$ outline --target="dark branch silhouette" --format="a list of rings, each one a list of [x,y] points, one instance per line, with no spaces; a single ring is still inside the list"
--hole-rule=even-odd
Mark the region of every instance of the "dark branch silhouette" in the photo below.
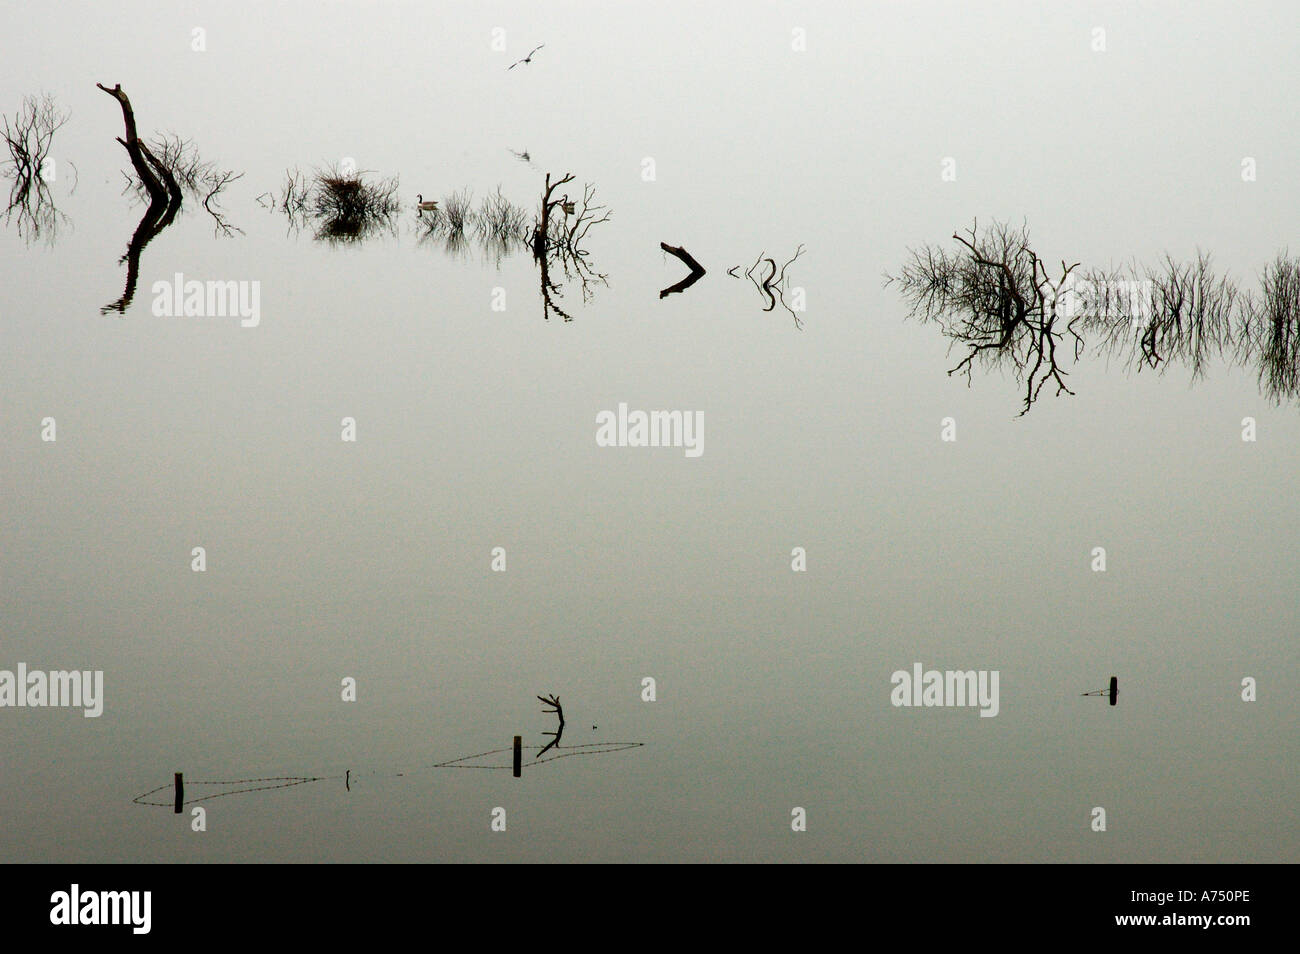
[[[675,256],[685,264],[690,271],[687,276],[675,284],[660,291],[659,295],[661,299],[671,294],[683,292],[697,282],[707,272],[694,257],[683,248],[669,245],[661,241],[660,248],[664,251]]]
[[[592,263],[584,243],[590,228],[611,220],[611,211],[595,202],[595,186],[586,183],[580,206],[565,193],[556,198],[555,192],[562,186],[575,180],[573,174],[566,174],[555,182],[551,182],[551,174],[547,172],[538,216],[534,223],[530,243],[539,269],[544,318],[549,319],[552,310],[566,321],[574,320],[557,302],[563,295],[563,287],[553,270],[558,267],[566,281],[576,281],[579,285],[584,303],[591,302],[596,286],[608,284],[607,275],[598,272]]]
[[[946,337],[968,349],[964,358],[948,371],[949,375],[965,374],[969,386],[974,363],[1008,362],[1025,388],[1021,416],[1030,409],[1049,380],[1056,383],[1056,393],[1074,394],[1065,383],[1058,344],[1067,333],[1075,340],[1076,350],[1084,343],[1061,313],[1061,290],[1077,266],[1061,262],[1061,277],[1053,282],[1040,258],[1030,246],[1027,228],[1013,229],[998,222],[981,234],[975,224],[964,234],[954,233],[953,238],[961,248],[956,253],[929,246],[911,252],[911,259],[897,276],[886,276],[886,285],[898,284],[911,306],[911,315],[925,322],[938,322]]]
[[[149,150],[161,166],[167,169],[182,192],[201,204],[203,208],[214,220],[214,234],[229,236],[242,230],[228,222],[218,199],[229,184],[243,177],[243,173],[222,169],[213,162],[203,159],[194,142],[173,133],[153,137],[149,144]],[[125,174],[128,188],[147,196],[146,186],[139,178]]]
[[[32,96],[25,97],[19,110],[11,120],[8,116],[0,116],[0,134],[8,153],[8,158],[0,163],[0,174],[12,179],[7,204],[3,214],[6,223],[15,218],[19,234],[29,243],[44,235],[52,244],[60,224],[67,219],[57,208],[49,187],[53,169],[50,152],[55,134],[68,120],[69,114],[59,108],[51,95],[46,94],[39,98]]]
[[[152,203],[167,203],[171,195],[169,188],[164,185],[155,169],[161,169],[156,159],[147,162],[148,151],[138,135],[134,112],[128,97],[118,83],[111,89],[97,83],[97,87],[117,99],[120,105],[125,125],[125,137],[116,139],[126,150],[139,181],[146,191]]]
[[[540,750],[536,758],[540,759],[545,752],[554,747],[558,747],[565,725],[563,711],[557,695],[552,694],[551,696],[540,696],[536,697],[544,704],[553,707],[543,711],[549,714],[556,714],[558,718],[558,726],[556,732],[543,732],[544,735],[553,736],[552,741]]]
[[[790,314],[794,321],[797,330],[802,330],[803,322],[785,300],[785,292],[787,288],[786,270],[806,251],[804,245],[800,243],[792,256],[778,269],[775,260],[766,256],[766,252],[760,252],[754,264],[741,275],[737,273],[741,265],[734,266],[726,272],[732,277],[748,279],[758,292],[768,303],[763,312],[774,311],[778,303]],[[769,267],[767,275],[762,278],[758,273],[759,266],[766,262]]]
[[[286,170],[286,178],[280,194],[270,201],[271,206],[286,215],[290,229],[295,230],[311,225],[315,230],[314,239],[334,244],[356,244],[378,234],[395,234],[397,229],[396,217],[401,210],[398,177],[378,178],[368,171],[345,171],[337,167],[314,170],[309,177],[298,169]]]
[[[1283,253],[1261,273],[1259,293],[1243,293],[1231,279],[1216,272],[1210,254],[1200,251],[1194,261],[1181,262],[1169,256],[1157,266],[1081,270],[1062,261],[1059,279],[1050,279],[1041,259],[1029,245],[1028,231],[997,224],[980,234],[975,228],[953,237],[960,247],[954,252],[931,246],[912,251],[900,274],[886,277],[886,285],[898,284],[914,318],[939,324],[945,336],[968,351],[949,374],[965,373],[969,384],[974,364],[1008,364],[1025,387],[1021,415],[1029,410],[1048,381],[1055,381],[1058,393],[1074,394],[1065,384],[1064,361],[1078,361],[1085,351],[1115,359],[1135,372],[1150,368],[1161,374],[1174,365],[1188,368],[1193,382],[1201,379],[1214,359],[1247,365],[1257,361],[1260,389],[1276,402],[1300,396],[1300,346],[1300,263]],[[1073,345],[1070,355],[1057,348],[1064,338]]]
[[[117,140],[126,149],[142,185],[150,201],[130,241],[126,252],[119,261],[127,264],[126,282],[123,294],[118,300],[102,307],[101,314],[112,312],[124,314],[133,299],[138,279],[140,258],[144,249],[152,239],[172,223],[182,204],[182,192],[171,171],[158,160],[138,136],[133,109],[127,95],[117,83],[111,90],[100,83],[96,86],[115,98],[119,103],[123,114],[126,136]]]
[[[1236,337],[1236,358],[1243,363],[1258,361],[1258,379],[1261,390],[1276,403],[1300,395],[1300,261],[1279,254],[1273,263],[1266,267],[1260,276],[1260,296],[1246,295],[1242,302],[1243,318]]]

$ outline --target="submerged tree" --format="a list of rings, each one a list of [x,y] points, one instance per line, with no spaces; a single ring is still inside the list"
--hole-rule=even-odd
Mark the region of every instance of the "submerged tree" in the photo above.
[[[592,263],[584,243],[591,228],[611,220],[611,211],[595,202],[595,186],[585,183],[582,200],[570,200],[567,193],[555,194],[560,187],[575,180],[569,172],[553,183],[547,172],[538,215],[534,222],[530,243],[540,272],[540,286],[545,318],[549,319],[552,310],[568,322],[573,317],[557,303],[563,296],[563,285],[554,270],[558,268],[562,272],[564,280],[578,282],[584,304],[590,302],[597,285],[608,285],[607,275],[598,271]]]
[[[1051,278],[1043,261],[1030,246],[1027,226],[1016,229],[998,222],[980,233],[976,222],[965,234],[955,233],[956,251],[928,245],[910,252],[910,259],[897,275],[886,275],[886,285],[897,285],[910,305],[911,317],[938,324],[947,338],[968,350],[962,360],[947,373],[966,375],[969,386],[974,363],[1007,364],[1024,387],[1022,415],[1030,409],[1048,380],[1056,383],[1056,393],[1074,394],[1065,383],[1064,354],[1057,349],[1068,335],[1073,341],[1075,358],[1083,344],[1064,311],[1064,292],[1077,265],[1061,264],[1059,279]]]
[[[1061,263],[1060,278],[1050,279],[1040,257],[1031,248],[1027,229],[996,224],[980,234],[975,228],[956,236],[957,250],[928,246],[912,251],[900,274],[886,276],[886,285],[897,284],[910,306],[910,315],[939,325],[952,342],[968,349],[964,359],[948,372],[970,375],[973,363],[1006,364],[1026,386],[1021,414],[1028,412],[1048,379],[1057,382],[1057,393],[1073,393],[1064,383],[1063,360],[1078,360],[1091,340],[1094,354],[1115,357],[1132,370],[1157,369],[1160,374],[1175,364],[1189,368],[1193,382],[1204,376],[1211,360],[1226,358],[1242,363],[1259,362],[1260,387],[1275,400],[1300,395],[1297,336],[1300,319],[1300,263],[1282,254],[1264,270],[1258,295],[1242,294],[1232,280],[1216,271],[1210,255],[1202,251],[1189,263],[1168,256],[1158,265],[1084,270]],[[1057,349],[1063,338],[1071,342],[1072,354]]]
[[[1260,278],[1260,294],[1245,296],[1242,307],[1244,317],[1237,338],[1237,358],[1243,362],[1257,361],[1259,385],[1265,394],[1275,402],[1300,395],[1300,260],[1289,258],[1281,252],[1270,265],[1266,266]]]
[[[228,222],[220,205],[220,196],[229,184],[241,178],[243,174],[219,167],[215,162],[203,158],[194,142],[172,133],[156,135],[150,142],[150,151],[160,165],[170,171],[173,179],[184,194],[201,204],[203,208],[214,220],[214,233],[226,236],[243,231]],[[147,189],[139,177],[124,173],[128,187],[142,197],[147,196]]]
[[[59,108],[51,94],[39,96],[26,96],[14,117],[0,116],[0,133],[9,157],[0,162],[0,174],[11,180],[7,204],[3,214],[5,221],[16,220],[18,232],[29,242],[44,235],[52,242],[60,222],[65,218],[58,210],[49,187],[55,168],[50,154],[54,136],[68,121],[70,113]]]
[[[1102,339],[1097,351],[1120,355],[1135,370],[1146,368],[1165,370],[1175,361],[1190,367],[1194,381],[1204,375],[1209,359],[1232,347],[1238,290],[1230,280],[1216,273],[1210,255],[1201,251],[1194,262],[1180,262],[1167,255],[1160,266],[1091,271],[1074,288],[1079,300],[1075,307],[1082,319],[1081,329]]]
[[[515,205],[505,198],[499,185],[496,192],[483,198],[473,218],[473,226],[480,239],[502,242],[522,242],[525,234],[527,214],[524,208]]]
[[[439,202],[426,202],[417,208],[417,225],[420,243],[440,239],[447,254],[457,255],[467,251],[472,240],[499,266],[504,258],[527,247],[527,211],[506,199],[499,185],[495,192],[484,197],[476,209],[470,189],[463,189],[445,196]]]
[[[367,179],[370,173],[364,172],[349,173],[333,168],[317,175],[310,201],[311,214],[321,223],[316,236],[334,242],[355,242],[383,230],[395,232],[395,218],[400,210],[398,195],[399,186],[397,177]]]
[[[119,261],[127,264],[126,285],[122,296],[116,301],[101,308],[101,315],[114,311],[123,315],[133,299],[138,279],[140,258],[146,245],[172,222],[181,206],[182,192],[171,170],[156,157],[138,135],[134,113],[129,99],[118,83],[111,89],[101,84],[95,84],[102,90],[115,98],[121,107],[125,126],[125,137],[116,139],[126,150],[136,174],[149,198],[149,204],[128,245],[127,251]]]
[[[264,196],[268,200],[266,204],[289,217],[291,224],[307,216],[307,205],[311,187],[310,180],[298,168],[285,171],[285,182],[279,195],[264,193],[263,197],[259,197],[259,203]]]
[[[381,232],[396,233],[396,217],[400,211],[398,177],[379,178],[366,171],[352,171],[333,166],[307,175],[296,169],[286,170],[286,179],[282,192],[270,203],[288,217],[292,229],[311,224],[315,227],[315,238],[335,244],[356,243]]]

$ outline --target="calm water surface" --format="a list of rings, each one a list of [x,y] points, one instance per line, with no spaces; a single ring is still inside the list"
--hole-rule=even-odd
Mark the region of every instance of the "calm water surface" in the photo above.
[[[56,140],[54,196],[67,219],[51,244],[0,230],[0,667],[103,669],[104,716],[52,709],[0,710],[0,861],[760,860],[1165,862],[1298,861],[1297,670],[1300,412],[1261,395],[1254,371],[1217,362],[1195,386],[1184,368],[1131,375],[1101,360],[1069,366],[1073,396],[1045,397],[1024,418],[1009,374],[945,375],[959,357],[933,328],[914,323],[881,274],[975,219],[1027,220],[1045,258],[1102,264],[1208,251],[1245,286],[1295,235],[1299,141],[1292,98],[1275,80],[1300,24],[1294,6],[843,4],[781,5],[145,4],[118,9],[0,5],[0,103],[11,115],[25,94],[48,89],[73,115]],[[532,210],[546,171],[593,183],[614,217],[589,235],[590,255],[610,280],[587,304],[568,286],[572,322],[544,320],[536,267],[526,253],[500,261],[417,242],[414,197],[496,189]],[[137,298],[122,317],[99,314],[123,293],[125,249],[143,209],[122,191],[121,113],[95,82],[127,90],[144,134],[174,130],[242,177],[222,200],[239,235],[223,239],[193,201],[143,252]],[[347,159],[402,183],[397,234],[333,247],[256,204],[289,169]],[[555,692],[565,702],[566,744],[637,740],[645,747],[509,772],[426,768],[554,728],[535,696]],[[619,405],[703,411],[704,453],[595,446],[595,414]],[[927,668],[1000,670],[1000,714],[890,706],[891,672]],[[180,272],[187,278],[260,282],[261,320],[155,318],[150,285]],[[188,779],[351,776],[210,801],[204,835],[167,810],[131,803],[182,770]],[[807,294],[802,329],[727,268],[794,254],[789,281]],[[685,273],[659,242],[687,248],[709,273],[682,295],[657,295]],[[1119,706],[1078,696],[1115,673],[1122,682]],[[493,806],[508,808],[509,831],[488,830]],[[791,807],[807,808],[808,832],[790,832]],[[1109,831],[1089,831],[1092,807],[1106,807]],[[339,441],[341,418],[357,419],[357,443]],[[206,547],[207,572],[190,572],[191,547]],[[1245,676],[1259,680],[1259,702],[1239,700]],[[808,572],[790,572],[791,548],[807,549]],[[1258,181],[1241,181],[1241,157],[1257,158]],[[57,418],[57,443],[39,440],[45,416]],[[505,574],[488,569],[496,546],[509,554]],[[956,419],[957,441],[939,441],[942,418]],[[1095,546],[1107,548],[1107,572],[1090,571]],[[1257,419],[1258,442],[1240,440],[1245,416]],[[358,680],[357,702],[339,700],[346,676]],[[641,701],[643,677],[657,680],[657,702]],[[532,64],[505,67],[543,41]]]

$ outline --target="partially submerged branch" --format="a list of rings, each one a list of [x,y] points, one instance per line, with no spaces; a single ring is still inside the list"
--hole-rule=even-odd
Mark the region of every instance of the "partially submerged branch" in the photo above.
[[[558,725],[556,732],[546,732],[542,734],[553,736],[552,741],[539,751],[537,758],[553,747],[558,747],[565,725],[563,711],[557,695],[553,694],[549,696],[540,696],[536,697],[544,704],[552,708],[542,710],[549,714],[556,714],[558,718]]]
[[[121,260],[127,263],[126,285],[122,297],[100,309],[102,315],[113,311],[123,315],[133,299],[138,278],[140,257],[144,249],[153,238],[172,223],[181,206],[182,198],[181,190],[170,170],[159,161],[138,137],[134,114],[128,97],[117,83],[112,90],[100,84],[95,84],[118,101],[123,114],[126,136],[116,140],[125,148],[150,199],[149,205],[143,215]]]
[[[661,241],[660,246],[662,250],[676,257],[686,265],[689,271],[687,276],[675,284],[660,291],[659,295],[661,299],[671,294],[683,292],[697,282],[706,272],[703,266],[688,252],[683,248],[669,245]]]
[[[738,274],[739,264],[728,270],[730,277],[748,279],[768,303],[763,312],[772,312],[778,303],[792,316],[797,330],[802,330],[803,321],[784,299],[787,288],[786,269],[804,254],[805,248],[802,242],[796,249],[793,255],[778,268],[774,259],[761,252],[756,260],[742,275]],[[764,277],[759,270],[760,265],[765,263],[768,267],[767,273]]]
[[[147,152],[138,134],[133,108],[127,95],[117,83],[111,90],[102,84],[96,83],[97,87],[116,99],[120,105],[125,127],[125,137],[120,137],[116,140],[126,149],[137,177],[149,196],[152,204],[166,204],[171,196],[155,170],[158,161],[154,158],[152,163],[146,158]]]
[[[166,185],[168,176],[181,192],[202,205],[203,209],[214,219],[216,234],[228,236],[242,230],[228,223],[220,206],[219,197],[229,184],[241,178],[244,174],[220,168],[215,162],[203,159],[195,143],[172,133],[155,136],[147,145],[142,143],[146,158],[164,173],[163,178]],[[143,195],[148,193],[146,184],[137,177],[127,176],[128,187]]]

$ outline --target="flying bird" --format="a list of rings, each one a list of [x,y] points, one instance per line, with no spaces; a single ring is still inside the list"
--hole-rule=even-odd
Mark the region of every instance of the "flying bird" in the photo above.
[[[508,68],[508,71],[521,63],[527,64],[531,63],[532,56],[546,44],[542,44],[532,50],[526,57],[511,64]]]

